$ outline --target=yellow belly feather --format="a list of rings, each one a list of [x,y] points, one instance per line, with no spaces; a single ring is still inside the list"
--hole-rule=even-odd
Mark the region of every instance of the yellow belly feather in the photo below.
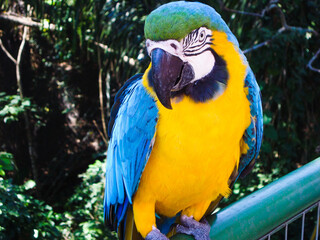
[[[179,211],[198,220],[202,217],[210,203],[220,195],[227,196],[230,192],[228,181],[232,172],[238,165],[241,151],[240,147],[243,134],[250,123],[250,111],[249,104],[243,87],[246,67],[242,62],[239,55],[231,54],[226,51],[236,51],[227,40],[225,35],[216,32],[214,37],[216,46],[219,39],[225,44],[224,50],[213,48],[227,63],[229,74],[228,86],[225,92],[217,99],[203,103],[196,103],[186,96],[179,102],[172,101],[173,110],[166,109],[157,100],[157,105],[159,109],[159,118],[157,126],[155,144],[149,159],[142,175],[138,190],[133,200],[134,219],[138,230],[144,238],[150,232],[155,224],[155,212],[167,216],[175,216]],[[150,67],[144,75],[143,84],[148,88],[146,77]]]

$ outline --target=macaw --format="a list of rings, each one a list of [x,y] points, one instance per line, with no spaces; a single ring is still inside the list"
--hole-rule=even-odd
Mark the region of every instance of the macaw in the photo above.
[[[118,231],[119,239],[167,239],[170,225],[175,226],[175,232],[186,233],[193,236],[198,240],[209,239],[210,227],[204,218],[213,212],[221,199],[228,196],[234,183],[239,177],[247,174],[252,168],[260,149],[263,129],[263,120],[260,91],[253,73],[235,37],[217,12],[211,7],[203,3],[179,1],[163,5],[150,13],[145,21],[145,34],[147,51],[152,61],[143,74],[137,74],[127,81],[117,94],[112,109],[108,129],[110,140],[107,152],[106,178],[104,208],[105,219]]]

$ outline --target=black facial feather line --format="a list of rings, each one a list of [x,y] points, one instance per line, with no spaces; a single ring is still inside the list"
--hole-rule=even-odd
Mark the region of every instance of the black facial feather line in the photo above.
[[[211,48],[209,48],[204,51],[211,51],[215,58],[215,64],[213,68],[209,74],[202,78],[196,81],[189,84],[179,91],[172,93],[172,97],[176,97],[186,95],[192,98],[196,102],[206,102],[207,100],[214,99],[216,95],[222,93],[219,91],[223,91],[226,89],[229,76],[226,65],[226,62]]]
[[[212,35],[206,35],[201,38],[198,39],[199,33],[199,31],[200,33],[200,37],[201,37],[201,34],[206,34],[204,30],[203,30],[200,32],[200,30],[200,28],[193,31],[189,34],[188,34],[186,38],[183,39],[183,49],[185,50],[189,48],[194,48],[198,46],[203,46],[206,42],[207,44],[207,39],[212,37]],[[189,46],[192,45],[194,43],[198,42],[197,41],[201,44],[200,45],[194,46]]]

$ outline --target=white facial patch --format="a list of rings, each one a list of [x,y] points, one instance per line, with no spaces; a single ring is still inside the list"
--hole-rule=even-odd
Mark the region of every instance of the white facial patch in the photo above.
[[[195,76],[193,80],[190,82],[193,82],[202,78],[209,74],[213,68],[215,64],[215,59],[211,51],[206,51],[198,55],[188,56],[186,58],[187,62],[193,67]]]
[[[184,62],[188,62],[192,67],[194,71],[194,79],[189,82],[193,82],[202,78],[209,74],[213,68],[215,64],[215,59],[213,54],[211,50],[212,40],[212,31],[204,27],[200,27],[190,33],[183,39],[179,41],[171,39],[163,41],[153,41],[149,39],[146,40],[146,45],[149,56],[151,56],[152,49],[158,48],[162,49],[167,52],[171,54],[180,58]]]
[[[183,49],[185,58],[189,64],[193,67],[195,75],[194,79],[190,82],[193,82],[202,78],[209,74],[212,70],[215,64],[215,59],[213,53],[211,52],[212,38],[212,31],[204,27],[200,27],[189,34],[183,39]]]

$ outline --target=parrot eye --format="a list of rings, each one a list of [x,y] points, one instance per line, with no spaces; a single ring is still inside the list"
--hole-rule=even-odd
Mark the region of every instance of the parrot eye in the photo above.
[[[199,35],[199,40],[197,41],[202,42],[205,40],[205,34],[206,36],[205,31],[206,30],[202,30],[200,34]]]

